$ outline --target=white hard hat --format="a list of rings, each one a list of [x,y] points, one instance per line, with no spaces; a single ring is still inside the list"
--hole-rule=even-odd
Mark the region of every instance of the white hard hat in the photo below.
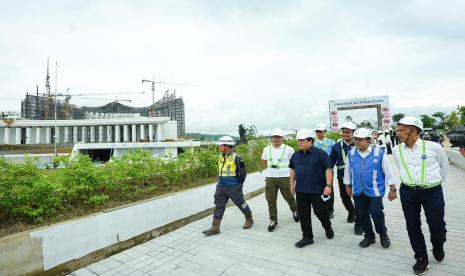
[[[423,122],[419,119],[415,117],[409,116],[402,118],[398,123],[398,124],[414,126],[420,129],[421,130],[423,130]]]
[[[326,130],[326,125],[323,123],[319,123],[318,125],[317,123],[315,130],[322,131]]]
[[[346,128],[349,129],[354,130],[356,129],[356,125],[352,122],[344,122],[343,124],[342,122],[340,129]]]
[[[284,137],[284,133],[282,129],[280,128],[274,128],[271,132],[271,136],[277,136]]]
[[[220,138],[216,144],[219,145],[235,145],[235,143],[234,139],[230,136],[224,136]]]
[[[382,130],[378,130],[379,135],[380,134],[383,134],[383,131]]]
[[[356,138],[372,138],[372,131],[366,128],[360,128],[356,130],[355,129],[354,136]]]
[[[303,128],[298,131],[296,136],[297,140],[301,139],[314,138],[315,136],[314,131],[310,129]]]

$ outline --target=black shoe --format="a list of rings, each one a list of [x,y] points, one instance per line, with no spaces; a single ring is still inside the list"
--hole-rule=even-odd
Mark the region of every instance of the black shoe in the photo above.
[[[363,235],[364,233],[364,232],[361,226],[357,225],[355,225],[354,228],[354,233],[357,235]]]
[[[268,227],[268,231],[271,232],[272,232],[277,228],[278,224],[278,223],[279,222],[275,221],[272,220],[269,225]]]
[[[354,215],[349,214],[347,218],[347,222],[350,223],[354,223],[355,222],[355,218]]]
[[[297,211],[293,211],[292,213],[294,221],[297,222],[299,222],[299,218],[298,213]]]
[[[310,239],[305,237],[300,240],[300,241],[295,244],[295,247],[300,248],[302,248],[306,246],[307,245],[309,245],[314,243],[313,239]]]
[[[386,234],[382,235],[380,235],[380,241],[383,248],[388,248],[390,245],[390,240],[388,235]]]
[[[425,259],[420,257],[420,258],[417,259],[415,264],[413,267],[413,272],[417,275],[421,275],[425,274],[428,270],[429,268],[429,264],[428,260]]]
[[[445,253],[443,249],[442,248],[440,249],[433,248],[433,250],[432,250],[434,258],[439,262],[442,262],[445,256]]]
[[[334,232],[332,228],[331,227],[327,230],[325,230],[326,237],[329,239],[333,239],[334,235]]]
[[[375,243],[375,238],[369,238],[365,237],[359,244],[360,247],[363,248],[369,247],[370,245]]]
[[[329,212],[329,216],[331,220],[332,219],[334,218],[334,212]]]

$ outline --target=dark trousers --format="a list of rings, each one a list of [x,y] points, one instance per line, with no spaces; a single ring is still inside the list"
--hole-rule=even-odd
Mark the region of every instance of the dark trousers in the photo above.
[[[382,197],[369,197],[362,193],[361,195],[354,196],[355,205],[358,211],[360,224],[363,229],[365,233],[365,238],[375,238],[375,233],[374,235],[371,219],[373,220],[377,234],[383,235],[386,234],[387,229],[385,225],[385,218],[383,210],[384,208],[382,200]]]
[[[290,190],[290,177],[268,177],[265,179],[266,185],[265,192],[265,196],[268,204],[270,220],[277,221],[277,214],[278,216],[277,207],[277,200],[278,190],[280,190],[281,194],[288,204],[292,212],[297,211],[296,201]]]
[[[344,186],[343,180],[344,170],[338,170],[337,173],[337,177],[339,189],[340,196],[343,204],[345,208],[348,212],[349,216],[353,216],[355,219],[355,224],[356,226],[360,225],[357,213],[357,209],[353,202],[352,201],[351,197],[346,193],[345,184]],[[327,201],[325,203],[329,212],[334,212],[334,189],[332,189],[331,196],[331,198]]]
[[[225,211],[226,205],[230,198],[233,202],[241,211],[246,216],[251,214],[251,211],[247,203],[245,202],[243,193],[242,191],[243,185],[229,186],[223,186],[217,185],[214,197],[215,210],[214,211],[214,218],[221,220]]]
[[[320,221],[322,225],[325,230],[331,228],[331,224],[329,214],[324,202],[321,198],[321,194],[312,194],[296,192],[296,196],[297,204],[297,209],[299,213],[301,229],[304,237],[311,239],[313,239],[313,234],[312,227],[311,216],[312,206],[315,214]]]
[[[406,187],[402,184],[400,188],[400,197],[405,219],[411,246],[415,254],[415,258],[421,257],[426,259],[428,258],[426,245],[424,236],[421,229],[421,221],[420,216],[421,212],[421,208],[423,205],[427,223],[429,227],[431,239],[430,240],[434,248],[438,248],[442,249],[446,239],[446,224],[444,220],[444,210],[445,204],[443,195],[442,186],[434,187],[430,189],[416,190]]]

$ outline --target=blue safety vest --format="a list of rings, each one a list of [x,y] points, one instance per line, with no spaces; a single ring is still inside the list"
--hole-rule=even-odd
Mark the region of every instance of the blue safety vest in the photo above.
[[[373,148],[370,154],[364,158],[354,148],[349,153],[350,175],[350,179],[353,195],[356,196],[362,193],[370,197],[383,197],[385,193],[385,175],[382,166],[382,162],[384,151],[378,148]]]

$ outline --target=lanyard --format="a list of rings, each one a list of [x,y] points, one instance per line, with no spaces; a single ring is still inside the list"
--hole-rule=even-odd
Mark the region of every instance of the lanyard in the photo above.
[[[283,144],[283,149],[282,153],[280,157],[277,161],[278,162],[274,162],[273,158],[272,157],[272,147],[274,146],[270,145],[269,148],[269,160],[272,164],[273,165],[277,165],[282,162],[282,160],[284,156],[286,149],[286,145]]]
[[[410,171],[406,164],[402,149],[406,143],[402,143],[399,147],[399,152],[402,165],[407,174],[408,177],[410,181],[409,185],[416,185],[425,186],[426,188],[426,144],[425,140],[420,140],[422,141],[422,145],[421,166],[421,171],[420,182],[419,184],[415,181],[411,175]]]

